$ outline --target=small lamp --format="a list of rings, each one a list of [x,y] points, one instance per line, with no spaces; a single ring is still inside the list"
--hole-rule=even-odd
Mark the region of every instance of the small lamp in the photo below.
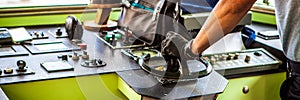
[[[85,29],[94,31],[105,30],[111,30],[117,27],[117,22],[112,21],[108,20],[111,10],[111,8],[117,8],[121,6],[122,4],[122,0],[91,0],[91,4],[88,5],[88,8],[97,9],[98,9],[97,12],[95,20],[87,21],[85,21],[83,26],[84,26]]]

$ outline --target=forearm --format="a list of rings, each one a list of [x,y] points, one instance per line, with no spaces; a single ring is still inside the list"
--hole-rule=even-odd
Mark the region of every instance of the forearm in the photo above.
[[[255,2],[257,0],[220,0],[219,2],[213,10],[198,34],[191,45],[192,52],[196,54],[200,54],[201,53],[211,45],[230,32],[238,23],[249,10]]]

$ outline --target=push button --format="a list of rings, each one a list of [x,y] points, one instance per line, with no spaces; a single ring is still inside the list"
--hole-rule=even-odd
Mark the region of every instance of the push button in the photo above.
[[[262,54],[258,52],[254,52],[254,55],[257,56],[261,56]]]
[[[57,36],[61,36],[62,34],[60,26],[59,28],[57,28],[56,34]]]
[[[12,74],[13,73],[13,69],[11,68],[5,68],[4,71],[5,74]]]
[[[233,58],[234,60],[238,59],[240,54],[239,53],[235,53],[234,57]]]
[[[88,56],[87,51],[83,51],[82,58],[83,59],[89,59],[89,54]]]

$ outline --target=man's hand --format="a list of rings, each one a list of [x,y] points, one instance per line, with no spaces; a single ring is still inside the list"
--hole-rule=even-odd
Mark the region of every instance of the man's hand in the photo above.
[[[184,67],[187,67],[186,62],[188,60],[192,60],[197,59],[200,57],[197,55],[192,53],[191,48],[190,50],[190,45],[192,41],[192,40],[189,41],[186,39],[181,35],[177,33],[173,32],[168,32],[165,40],[162,41],[161,46],[162,47],[161,50],[162,55],[165,59],[167,63],[167,71],[174,72],[178,72],[179,70],[180,65]]]

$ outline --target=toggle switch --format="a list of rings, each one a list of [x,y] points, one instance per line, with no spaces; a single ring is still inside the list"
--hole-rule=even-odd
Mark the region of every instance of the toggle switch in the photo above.
[[[40,36],[41,34],[41,37],[44,37],[45,36],[43,32],[41,32]]]

